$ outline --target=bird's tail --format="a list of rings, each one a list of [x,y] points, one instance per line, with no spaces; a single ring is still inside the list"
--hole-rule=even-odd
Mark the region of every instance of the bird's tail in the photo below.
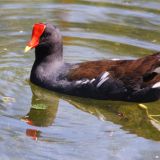
[[[159,99],[160,99],[160,82],[156,82],[158,83],[156,84],[151,87],[147,87],[137,91],[133,92],[133,93],[129,98],[128,100],[130,101],[139,102],[148,102],[155,101]]]

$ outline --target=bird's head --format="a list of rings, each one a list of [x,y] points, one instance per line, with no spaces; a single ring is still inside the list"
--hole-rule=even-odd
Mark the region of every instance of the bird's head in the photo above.
[[[24,51],[24,52],[28,52],[30,49],[35,48],[44,48],[48,47],[50,48],[54,48],[55,44],[61,42],[62,40],[61,41],[61,36],[60,32],[58,28],[48,23],[44,24],[46,23],[37,23],[33,25],[33,27],[31,39],[28,43]]]

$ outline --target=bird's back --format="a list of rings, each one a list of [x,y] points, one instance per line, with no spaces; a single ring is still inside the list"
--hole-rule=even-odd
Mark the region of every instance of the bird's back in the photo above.
[[[69,94],[83,97],[87,97],[101,99],[129,100],[130,101],[144,101],[149,100],[148,98],[152,99],[156,99],[159,95],[159,86],[157,87],[160,80],[160,60],[159,62],[160,57],[160,53],[156,53],[156,54],[135,60],[119,60],[115,61],[109,60],[95,61],[85,62],[73,65],[69,65],[68,67],[63,67],[65,72],[61,72],[60,77],[64,78],[57,80],[56,90],[62,92]]]

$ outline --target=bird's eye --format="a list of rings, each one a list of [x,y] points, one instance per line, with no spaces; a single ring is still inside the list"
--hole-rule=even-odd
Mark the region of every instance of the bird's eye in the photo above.
[[[45,38],[50,36],[52,34],[50,33],[46,33],[42,36]]]

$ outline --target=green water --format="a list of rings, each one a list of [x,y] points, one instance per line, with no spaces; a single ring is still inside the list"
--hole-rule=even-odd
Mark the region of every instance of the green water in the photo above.
[[[49,22],[58,26],[61,30],[64,41],[64,59],[69,63],[108,58],[117,58],[121,59],[141,57],[160,50],[160,0],[64,0],[35,0],[30,2],[27,0],[6,0],[0,2],[0,160],[86,160],[149,160],[160,159],[160,116],[149,116],[160,114],[160,102],[147,103],[147,109],[141,107],[136,103],[101,101],[72,97],[50,92],[33,85],[28,82],[30,72],[34,59],[34,50],[29,54],[24,54],[23,50],[31,35],[32,25],[37,22]]]

